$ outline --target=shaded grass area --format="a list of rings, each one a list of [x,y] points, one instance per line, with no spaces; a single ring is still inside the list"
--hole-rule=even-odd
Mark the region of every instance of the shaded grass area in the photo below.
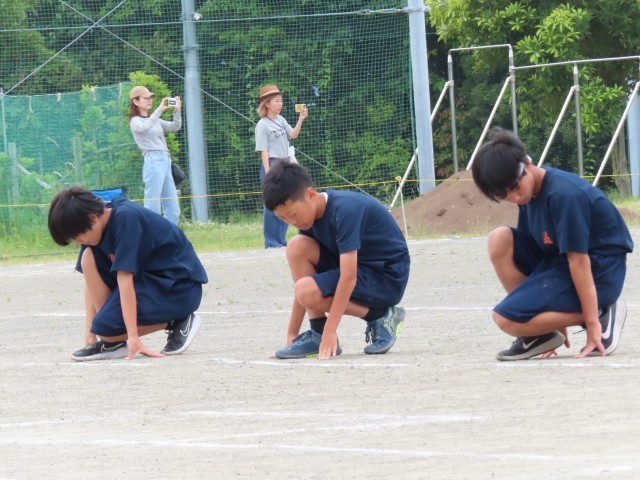
[[[263,249],[262,222],[261,216],[240,218],[237,223],[218,223],[214,222],[202,223],[182,223],[181,227],[194,246],[198,253],[254,249]],[[36,227],[8,236],[0,237],[0,264],[36,263],[37,262],[75,260],[80,247],[72,244],[67,247],[59,247],[51,240],[46,225]],[[616,206],[627,209],[640,216],[640,199],[614,199]],[[427,230],[423,232],[411,232],[410,238],[414,240],[430,238],[445,238],[452,235],[435,235]],[[485,235],[491,228],[481,229],[476,232],[455,236],[469,237]],[[627,225],[632,228],[640,228],[640,219],[626,218]],[[288,231],[289,238],[297,233],[294,227],[290,227]]]

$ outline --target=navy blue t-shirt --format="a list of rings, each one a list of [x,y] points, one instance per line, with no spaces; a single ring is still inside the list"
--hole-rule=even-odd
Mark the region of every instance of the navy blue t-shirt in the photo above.
[[[300,231],[300,233],[314,238],[328,250],[337,257],[343,254],[354,250],[358,250],[358,263],[379,264],[377,263],[405,259],[408,255],[408,248],[404,237],[393,217],[385,207],[372,197],[359,193],[327,190],[328,199],[325,211],[322,217],[315,221],[311,229]]]
[[[518,228],[529,232],[543,252],[556,255],[570,252],[585,253],[595,255],[617,255],[631,252],[634,245],[627,227],[618,210],[604,194],[601,190],[593,186],[577,175],[550,167],[545,167],[546,173],[543,178],[541,190],[538,195],[527,204],[519,207]]]
[[[126,271],[137,275],[143,273],[174,281],[188,280],[203,284],[208,282],[208,277],[190,242],[179,228],[156,213],[122,197],[118,197],[111,202],[112,211],[99,244],[95,247],[102,251],[111,262],[111,273]],[[81,272],[80,260],[85,247],[82,247],[76,269]]]

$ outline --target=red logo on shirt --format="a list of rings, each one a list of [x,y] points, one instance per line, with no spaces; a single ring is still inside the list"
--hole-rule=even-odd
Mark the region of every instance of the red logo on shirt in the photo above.
[[[111,262],[112,264],[115,258],[114,254],[112,253],[111,252],[108,256],[108,257]]]
[[[546,231],[543,231],[543,243],[548,245],[552,245],[554,243]]]

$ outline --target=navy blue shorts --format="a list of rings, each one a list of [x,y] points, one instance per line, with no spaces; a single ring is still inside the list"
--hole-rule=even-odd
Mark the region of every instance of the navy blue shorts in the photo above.
[[[137,302],[137,325],[157,325],[184,318],[198,309],[202,296],[202,284],[191,281],[178,281],[142,272],[134,277],[134,286]],[[97,313],[92,322],[91,332],[100,336],[110,337],[119,336],[127,333],[122,312],[119,288],[117,282],[117,272],[110,272],[110,263],[105,255],[98,249],[92,248],[98,271],[102,279],[111,292],[104,305]]]
[[[539,248],[530,233],[511,228],[514,239],[514,261],[518,269],[528,277],[495,307],[494,311],[509,320],[520,323],[525,323],[542,312],[580,312],[582,308],[570,272],[566,255],[554,256],[545,255]],[[590,255],[592,273],[596,289],[599,309],[615,303],[621,293],[626,273],[626,254],[612,256]]]
[[[357,263],[357,281],[350,299],[354,302],[367,307],[384,308],[396,305],[401,301],[408,281],[410,266],[410,258],[408,254],[395,261],[382,261],[375,263]],[[322,245],[318,243],[320,250],[320,257],[315,269],[317,273],[312,276],[325,298],[334,295],[340,277],[339,258],[334,255]]]

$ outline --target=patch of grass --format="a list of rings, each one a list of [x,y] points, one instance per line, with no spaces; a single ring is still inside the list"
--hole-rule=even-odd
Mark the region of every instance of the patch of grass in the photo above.
[[[235,216],[232,223],[209,222],[205,223],[182,223],[181,227],[194,246],[198,253],[254,249],[263,249],[262,215],[251,216]],[[71,261],[76,259],[79,250],[78,246],[59,247],[51,240],[46,224],[23,229],[0,236],[0,265],[28,263],[39,263],[49,261]],[[486,235],[491,228],[478,225],[477,232],[443,235],[427,229],[409,231],[409,239],[416,240],[434,238],[448,238],[454,236],[466,237]],[[640,216],[640,199],[623,199],[613,196],[612,201],[619,207],[625,208]],[[640,219],[625,218],[628,225],[635,228],[640,227]],[[289,228],[287,236],[289,238],[296,234],[295,228]]]

